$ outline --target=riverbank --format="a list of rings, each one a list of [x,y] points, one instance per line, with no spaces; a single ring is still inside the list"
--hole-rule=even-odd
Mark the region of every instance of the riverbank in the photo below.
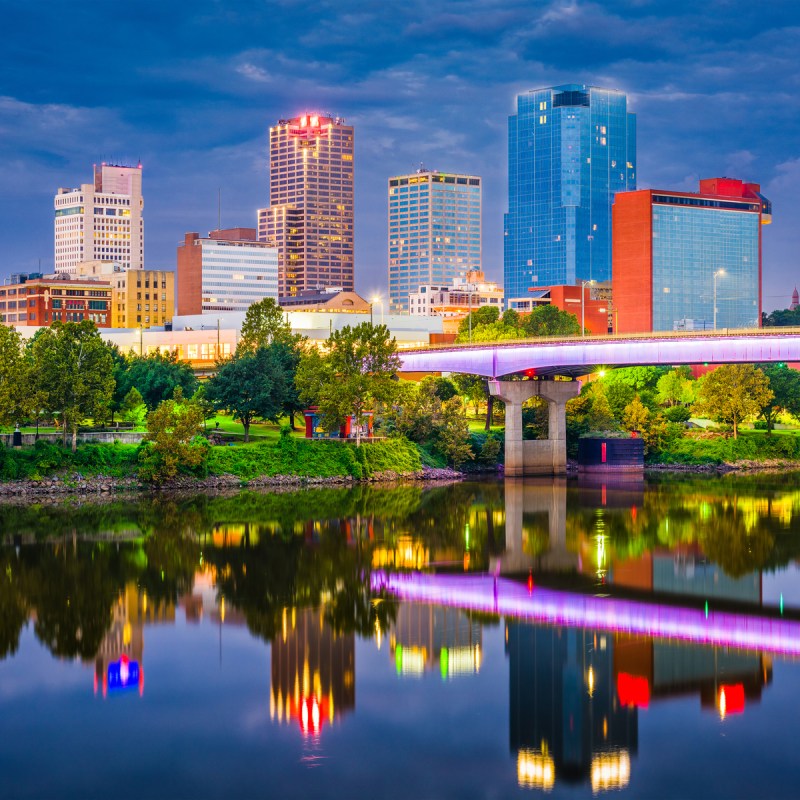
[[[321,477],[292,475],[261,476],[248,480],[232,475],[218,475],[201,478],[183,476],[158,484],[144,483],[133,477],[124,478],[99,475],[85,476],[76,473],[68,475],[50,477],[40,480],[19,480],[0,482],[0,500],[12,497],[42,498],[50,496],[81,495],[107,496],[120,494],[163,493],[191,491],[195,492],[268,488],[339,487],[376,484],[409,483],[422,483],[429,484],[460,481],[467,477],[464,473],[448,468],[423,467],[413,472],[396,472],[387,470],[373,474],[369,477],[357,479],[348,475],[341,475]]]

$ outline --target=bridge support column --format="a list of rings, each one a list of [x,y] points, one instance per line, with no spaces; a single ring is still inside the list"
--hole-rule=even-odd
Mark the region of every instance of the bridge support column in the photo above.
[[[489,380],[490,393],[505,404],[506,414],[505,437],[505,475],[511,477],[531,475],[554,475],[566,473],[566,438],[565,405],[568,400],[578,395],[581,385],[574,381],[507,381]],[[549,409],[549,421],[548,440],[523,441],[522,403],[537,395],[547,401]]]

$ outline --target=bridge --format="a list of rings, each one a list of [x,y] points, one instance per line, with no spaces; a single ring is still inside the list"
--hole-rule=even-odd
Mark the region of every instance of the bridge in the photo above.
[[[459,345],[436,346],[399,352],[403,372],[459,372],[488,377],[490,393],[506,405],[505,460],[506,475],[564,474],[566,470],[566,440],[565,407],[567,401],[579,393],[581,386],[572,379],[609,367],[777,362],[800,362],[800,328],[765,328],[693,332],[551,338]],[[522,404],[537,395],[547,402],[549,411],[548,440],[523,441]],[[504,381],[500,378],[521,374],[535,380]]]

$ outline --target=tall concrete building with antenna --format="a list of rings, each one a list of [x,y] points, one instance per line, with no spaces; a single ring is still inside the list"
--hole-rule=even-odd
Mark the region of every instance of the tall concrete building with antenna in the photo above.
[[[124,269],[142,269],[144,262],[144,245],[142,175],[142,165],[128,166],[103,163],[94,167],[94,182],[74,188],[59,188],[54,200],[55,270],[60,273],[76,274],[76,264],[86,261],[114,261]]]
[[[270,163],[269,206],[258,211],[258,239],[278,247],[279,293],[281,297],[293,297],[304,291],[336,287],[346,291],[354,291],[354,129],[340,118],[319,114],[306,114],[299,117],[281,120],[269,131],[269,159]]]

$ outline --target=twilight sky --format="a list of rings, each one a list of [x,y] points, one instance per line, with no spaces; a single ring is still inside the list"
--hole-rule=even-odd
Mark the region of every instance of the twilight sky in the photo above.
[[[0,185],[1,275],[53,267],[53,196],[57,188],[91,181],[93,162],[144,163],[146,266],[174,269],[176,245],[186,230],[206,233],[217,224],[217,190],[222,189],[222,226],[255,225],[255,213],[267,198],[267,128],[280,118],[311,110],[330,111],[356,126],[356,286],[364,295],[386,290],[386,178],[424,164],[429,168],[480,174],[484,180],[483,257],[488,275],[502,281],[502,214],[506,208],[507,122],[517,91],[571,81],[625,90],[638,119],[638,186],[695,191],[698,178],[725,175],[758,182],[773,203],[774,223],[764,230],[764,309],[786,307],[800,275],[800,8],[796,0],[602,0],[410,0],[383,2],[344,0],[147,0],[119,3],[0,0],[5,37],[0,59]]]

